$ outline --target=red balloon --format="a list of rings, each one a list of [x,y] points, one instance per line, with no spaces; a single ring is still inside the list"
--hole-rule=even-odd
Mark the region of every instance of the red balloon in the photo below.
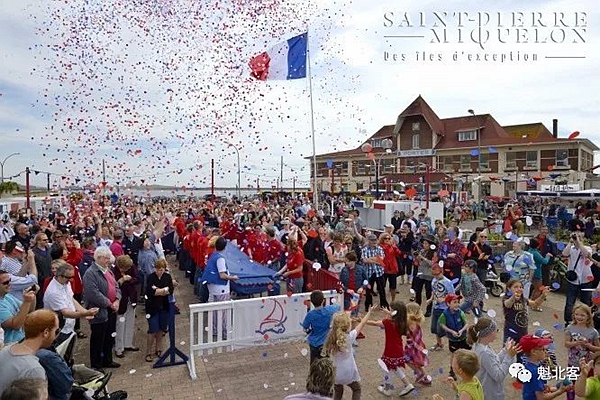
[[[573,139],[577,137],[577,135],[578,137],[580,133],[579,131],[575,131],[573,132],[569,135],[568,139]]]

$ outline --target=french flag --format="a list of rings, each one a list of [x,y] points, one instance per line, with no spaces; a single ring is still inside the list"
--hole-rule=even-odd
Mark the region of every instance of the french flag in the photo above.
[[[250,69],[250,75],[254,78],[261,81],[270,80],[283,80],[300,79],[306,77],[308,32],[305,32],[286,41],[279,43],[271,49],[252,58],[249,63]]]

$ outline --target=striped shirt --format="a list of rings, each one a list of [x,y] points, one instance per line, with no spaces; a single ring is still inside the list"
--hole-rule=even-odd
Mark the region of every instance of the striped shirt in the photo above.
[[[361,249],[362,260],[365,260],[367,258],[380,257],[383,263],[384,256],[384,252],[382,248],[378,245],[373,247],[369,246],[366,246]],[[369,278],[374,275],[377,277],[383,276],[384,272],[383,265],[374,263],[369,263],[362,261],[365,267]]]
[[[7,272],[12,275],[17,275],[21,269],[22,265],[22,263],[17,259],[11,257],[5,256],[0,263],[3,270]]]

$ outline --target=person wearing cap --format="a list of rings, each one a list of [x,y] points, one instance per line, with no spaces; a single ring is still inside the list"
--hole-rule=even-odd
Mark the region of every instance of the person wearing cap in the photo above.
[[[519,380],[523,385],[522,392],[523,400],[541,400],[539,399],[549,400],[560,397],[565,393],[573,388],[573,385],[562,385],[557,389],[548,385],[546,380],[542,379],[538,369],[542,360],[547,357],[548,345],[553,341],[550,339],[545,339],[529,334],[522,337],[519,342],[523,352],[528,357],[524,364],[524,368],[531,374],[531,378],[527,381]]]
[[[583,359],[580,360],[579,367],[579,376],[574,386],[575,394],[580,397],[591,400],[600,398],[600,352],[595,353],[590,361]],[[593,375],[589,377],[590,370],[593,370]]]
[[[281,221],[281,228],[277,233],[277,239],[281,241],[282,241],[284,236],[289,235],[290,231],[289,229],[290,225],[290,220],[286,218]]]
[[[35,262],[35,257],[33,251],[29,250],[26,255],[20,242],[10,241],[5,244],[5,254],[2,261],[2,269],[9,273],[11,278],[11,289],[10,293],[19,300],[23,301],[23,291],[30,288],[34,285],[38,285],[38,274]]]
[[[445,300],[447,295],[455,293],[454,287],[451,281],[443,275],[442,267],[437,262],[432,264],[431,271],[433,276],[432,283],[432,295],[427,301],[427,305],[434,303],[431,318],[431,333],[436,335],[436,344],[429,349],[432,351],[439,351],[443,349],[442,339],[445,335],[445,332],[438,326],[439,319],[442,314],[448,307],[448,306]]]
[[[497,323],[493,320],[487,317],[482,317],[473,325],[468,328],[467,335],[467,341],[479,358],[481,366],[477,376],[482,385],[486,400],[505,400],[505,394],[504,392],[505,388],[504,382],[509,373],[509,367],[516,362],[516,354],[521,351],[519,345],[510,339],[501,351],[497,353],[491,346],[493,342],[497,339],[499,330]]]
[[[377,288],[380,301],[380,306],[384,308],[388,308],[390,304],[386,300],[383,261],[385,256],[382,248],[377,243],[377,236],[371,233],[367,235],[368,244],[361,249],[361,261],[367,271],[367,276],[369,276],[369,284],[370,288],[368,288],[365,301],[365,307],[367,311],[373,305],[373,295],[372,297],[374,283],[377,283]]]
[[[17,342],[24,338],[23,324],[28,313],[34,311],[35,307],[35,302],[36,296],[35,291],[22,291],[22,300],[20,300],[13,294],[12,283],[13,276],[6,271],[0,269],[0,325],[4,331],[4,343],[8,343]]]
[[[462,296],[452,293],[446,295],[445,301],[448,306],[440,316],[438,322],[439,328],[445,332],[448,339],[449,349],[451,353],[450,366],[450,372],[449,374],[452,378],[457,379],[453,368],[453,364],[454,352],[459,349],[465,349],[470,350],[470,347],[467,342],[466,331],[468,327],[467,322],[466,315],[460,308],[460,302]]]

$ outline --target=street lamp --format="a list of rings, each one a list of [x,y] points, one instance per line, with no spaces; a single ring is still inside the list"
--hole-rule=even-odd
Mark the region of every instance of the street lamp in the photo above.
[[[233,147],[236,151],[237,155],[237,166],[238,172],[237,170],[238,183],[237,185],[238,199],[241,199],[241,180],[240,175],[241,177],[240,161],[240,157],[239,148],[233,144],[229,142],[225,142],[229,147]]]
[[[392,153],[391,149],[393,145],[393,140],[385,138],[381,143],[381,147],[386,150],[380,157],[379,159],[376,159],[374,155],[372,159],[375,167],[375,186],[376,192],[375,199],[379,200],[379,168],[381,159],[384,155],[388,155]],[[367,146],[363,145],[362,150],[370,154],[372,150],[372,146]]]
[[[468,113],[475,117],[476,117],[477,123],[477,128],[476,133],[477,131],[478,149],[478,165],[477,170],[479,178],[478,185],[478,191],[477,202],[481,202],[482,185],[481,166],[481,132],[479,118],[478,116],[475,116],[475,113],[473,109],[468,109]]]
[[[4,181],[4,165],[6,161],[10,158],[14,156],[20,155],[20,153],[16,152],[9,155],[1,162],[0,161],[1,176],[1,180],[0,182],[3,183]]]

